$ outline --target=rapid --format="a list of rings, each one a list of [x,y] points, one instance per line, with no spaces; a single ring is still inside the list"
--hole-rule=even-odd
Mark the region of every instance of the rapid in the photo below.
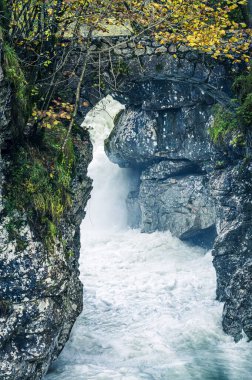
[[[80,263],[81,279],[84,285],[84,309],[73,330],[69,342],[47,376],[48,380],[252,380],[251,345],[246,342],[245,338],[236,345],[230,337],[223,333],[221,325],[221,314],[223,305],[215,300],[216,278],[212,262],[211,253],[196,247],[189,247],[167,232],[159,232],[147,234],[128,229],[125,200],[131,185],[129,169],[121,169],[109,161],[104,152],[104,142],[113,127],[113,119],[122,107],[109,96],[89,113],[84,123],[84,127],[89,128],[94,147],[94,157],[89,169],[89,174],[93,181],[94,188],[82,226],[82,246]]]

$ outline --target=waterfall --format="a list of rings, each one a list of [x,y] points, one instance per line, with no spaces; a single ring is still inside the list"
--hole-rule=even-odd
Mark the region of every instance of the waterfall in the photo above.
[[[80,262],[81,276],[84,286],[84,310],[75,326],[69,342],[48,376],[48,380],[250,380],[252,371],[251,348],[244,340],[236,344],[223,333],[221,325],[221,304],[215,300],[215,292],[216,280],[210,252],[206,253],[202,249],[187,246],[167,232],[158,232],[151,234],[144,234],[137,230],[130,230],[126,225],[125,200],[130,184],[128,171],[110,163],[104,152],[103,142],[113,128],[113,119],[122,106],[109,96],[89,114],[84,123],[84,128],[89,128],[94,146],[94,157],[88,173],[92,178],[94,187],[81,230],[82,236],[82,246]]]
[[[129,191],[128,170],[120,168],[110,162],[104,151],[104,142],[113,128],[113,121],[115,117],[124,107],[118,102],[114,101],[112,97],[108,96],[99,103],[87,116],[82,127],[89,129],[93,147],[93,152],[94,158],[89,167],[88,175],[93,179],[93,192],[87,206],[87,214],[82,227],[85,232],[97,230],[112,230],[125,228],[127,223],[127,219],[125,201]]]

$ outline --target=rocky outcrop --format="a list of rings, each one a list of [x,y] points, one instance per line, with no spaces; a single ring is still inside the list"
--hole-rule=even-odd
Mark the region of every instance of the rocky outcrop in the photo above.
[[[210,247],[216,234],[215,230],[216,218],[214,201],[210,195],[209,178],[209,173],[213,170],[215,149],[209,136],[209,129],[213,119],[212,112],[212,106],[216,100],[211,96],[215,84],[216,96],[220,96],[223,86],[224,67],[217,67],[208,62],[204,65],[201,61],[202,57],[198,56],[198,62],[192,61],[185,56],[180,59],[174,58],[167,53],[158,56],[146,58],[141,80],[136,80],[134,74],[131,82],[126,84],[125,88],[115,96],[122,100],[122,93],[126,104],[126,109],[117,119],[115,127],[106,143],[106,151],[111,160],[123,167],[140,168],[139,187],[130,193],[127,203],[131,220],[134,227],[138,225],[144,232],[152,232],[156,230],[169,230],[176,236],[187,241]],[[222,98],[227,97],[227,92]]]
[[[25,212],[17,212],[11,213],[1,197],[0,216],[0,380],[34,380],[41,379],[46,372],[52,360],[56,358],[65,345],[73,325],[82,309],[82,285],[79,279],[78,261],[80,246],[80,224],[84,216],[84,209],[91,191],[91,181],[87,176],[87,167],[92,157],[92,146],[86,133],[80,132],[74,136],[75,156],[76,164],[71,186],[73,200],[71,208],[65,213],[64,218],[59,227],[60,235],[49,252],[44,243],[38,238],[36,222],[32,225]],[[0,134],[1,156],[0,164],[1,182],[0,192],[8,179],[3,177],[3,171],[9,161],[7,141],[10,137],[10,87],[4,78],[0,67]]]
[[[224,302],[223,325],[224,331],[239,340],[244,332],[251,339],[252,335],[251,278],[252,247],[251,243],[252,229],[252,213],[251,164],[245,156],[248,143],[241,149],[226,140],[225,147],[214,145],[209,137],[209,130],[212,120],[212,106],[216,101],[225,104],[230,96],[230,75],[227,67],[205,60],[194,52],[187,52],[182,56],[172,57],[168,53],[141,58],[141,70],[137,71],[137,63],[130,64],[131,79],[122,89],[113,95],[126,104],[126,110],[119,116],[115,127],[106,143],[106,150],[110,159],[121,166],[137,168],[140,172],[136,189],[129,194],[127,203],[131,227],[139,227],[145,232],[169,230],[176,236],[184,240],[207,247],[213,248],[213,261],[217,275],[217,298]]]

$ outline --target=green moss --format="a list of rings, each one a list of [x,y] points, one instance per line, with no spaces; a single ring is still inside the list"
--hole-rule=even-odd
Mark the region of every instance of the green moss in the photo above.
[[[210,129],[210,135],[214,143],[223,144],[226,136],[232,132],[232,138],[229,144],[233,146],[245,146],[245,138],[247,130],[252,126],[252,72],[238,76],[234,81],[233,88],[236,94],[236,98],[233,103],[233,108],[226,108],[220,105],[215,106],[214,113],[214,122]]]
[[[246,127],[252,126],[252,93],[251,91],[244,99],[244,100],[238,108],[237,111],[237,115],[240,117],[243,124]]]
[[[234,80],[233,89],[237,95],[240,100],[243,101],[247,96],[247,95],[252,93],[252,72],[249,73],[240,75]]]
[[[226,165],[225,161],[216,161],[215,164],[215,169],[224,169]]]
[[[212,126],[211,126],[209,130],[212,141],[216,144],[223,144],[225,138],[228,133],[237,129],[238,127],[236,115],[234,112],[227,109],[220,105],[216,105],[214,108],[214,122]]]
[[[17,55],[14,48],[9,45],[6,41],[3,45],[4,59],[4,72],[8,80],[13,86],[17,100],[23,112],[27,111],[28,107],[29,100],[28,93],[28,87],[26,79],[24,73],[22,69]]]
[[[59,235],[58,226],[65,212],[72,205],[71,183],[73,175],[75,156],[73,142],[71,137],[68,142],[63,156],[61,152],[61,148],[66,132],[64,127],[62,125],[49,129],[44,129],[40,131],[40,137],[33,142],[26,143],[12,151],[11,158],[12,164],[7,173],[7,183],[5,191],[5,204],[7,211],[16,210],[26,213],[32,225],[36,224],[36,229],[45,243],[48,249],[53,246],[56,239]]]
[[[242,124],[245,128],[252,126],[252,72],[238,76],[234,82],[233,88],[237,95],[239,103],[239,105],[237,109],[237,114]]]
[[[0,313],[2,317],[6,317],[6,316],[10,315],[13,310],[13,305],[10,301],[4,300],[0,300]]]
[[[9,221],[5,226],[8,233],[9,240],[11,241],[15,241],[16,243],[16,251],[24,251],[28,245],[27,239],[24,237],[22,235],[21,237],[19,232],[23,225],[23,220],[17,217],[17,215],[10,215],[10,217]]]
[[[118,74],[125,75],[129,74],[129,67],[127,63],[122,59],[120,57],[119,61],[114,69]]]

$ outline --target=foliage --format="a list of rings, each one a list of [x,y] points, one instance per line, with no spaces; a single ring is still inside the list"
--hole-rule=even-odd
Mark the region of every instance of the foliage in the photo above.
[[[213,124],[210,129],[210,136],[213,141],[215,144],[219,143],[223,143],[225,137],[229,132],[234,131],[237,129],[237,119],[236,115],[233,110],[226,109],[224,106],[220,105],[216,105],[214,108],[214,120]]]
[[[10,213],[13,210],[25,211],[31,221],[36,221],[40,229],[41,236],[44,240],[48,249],[53,243],[58,233],[57,227],[65,211],[70,207],[72,202],[71,189],[71,183],[74,167],[74,152],[73,141],[69,138],[64,156],[61,153],[61,144],[67,130],[61,125],[56,125],[52,129],[42,128],[41,127],[36,141],[27,143],[12,151],[12,164],[8,174],[9,176],[6,191],[6,207]]]
[[[230,144],[235,146],[244,144],[244,136],[246,133],[247,128],[252,127],[252,73],[249,73],[240,75],[234,80],[233,88],[237,97],[233,103],[234,107],[229,109],[224,107],[220,105],[215,106],[214,118],[214,122],[210,130],[210,135],[214,143],[223,143],[224,138],[231,132],[236,132]]]
[[[242,74],[235,78],[233,85],[233,89],[235,92],[238,98],[242,101],[244,100],[246,96],[250,93],[252,93],[252,72],[248,73]]]
[[[169,42],[186,44],[192,48],[196,48],[211,55],[215,58],[225,57],[233,60],[239,63],[241,59],[249,62],[249,44],[251,33],[245,22],[238,22],[234,21],[233,13],[242,5],[246,5],[246,1],[228,0],[210,2],[206,0],[201,1],[167,0],[157,2],[151,1],[146,4],[142,10],[145,16],[142,22],[144,26],[153,25],[153,32],[156,38],[164,43]]]
[[[242,103],[239,107],[237,111],[237,115],[240,117],[243,124],[246,127],[252,126],[252,93],[249,93],[246,97]]]
[[[184,43],[193,48],[197,48],[210,54],[215,58],[222,56],[240,61],[240,59],[249,60],[248,50],[251,31],[243,18],[240,9],[248,4],[246,0],[217,0],[213,1],[205,0],[161,0],[157,1],[129,0],[99,0],[95,1],[89,0],[10,0],[11,17],[9,23],[9,37],[23,47],[33,49],[35,60],[39,57],[36,55],[40,52],[40,65],[50,65],[54,57],[55,49],[52,48],[58,44],[66,44],[62,39],[66,36],[70,38],[82,38],[78,32],[81,25],[85,24],[87,28],[105,30],[110,24],[122,24],[122,19],[132,26],[135,33],[151,33],[162,42]],[[241,17],[236,17],[238,12]]]
[[[19,59],[16,52],[14,48],[7,43],[4,43],[3,47],[4,57],[4,71],[6,76],[9,81],[13,86],[15,90],[15,94],[18,102],[23,111],[27,111],[28,105],[28,85],[23,71],[20,64]]]

